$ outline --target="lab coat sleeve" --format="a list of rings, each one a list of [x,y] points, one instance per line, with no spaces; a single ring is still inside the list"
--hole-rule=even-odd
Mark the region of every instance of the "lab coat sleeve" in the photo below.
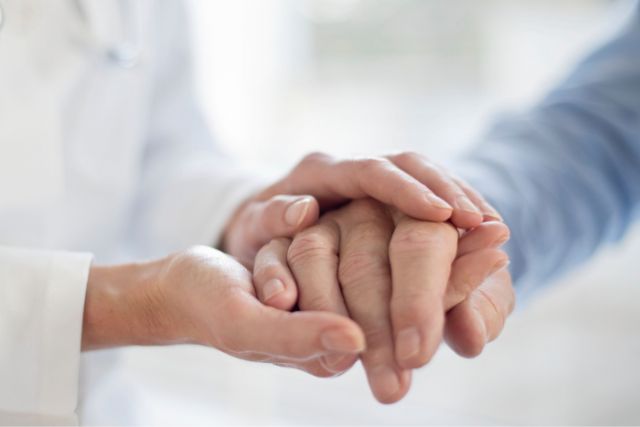
[[[507,248],[512,260],[511,269],[517,289],[522,295],[534,290],[587,259],[603,244],[620,239],[639,213],[640,199],[640,9],[636,11],[623,31],[584,60],[567,79],[530,111],[498,121],[480,144],[455,168],[501,211],[513,233]]]
[[[139,194],[135,208],[132,234],[135,238],[133,244],[141,249],[142,253],[157,256],[195,244],[214,245],[220,237],[223,228],[239,204],[264,185],[265,179],[239,166],[238,162],[228,158],[216,146],[197,103],[193,83],[187,21],[183,1],[155,2],[154,31],[151,53],[153,86],[151,91],[148,139],[142,161],[142,172]]]
[[[21,424],[55,424],[74,423],[78,394],[79,361],[81,348],[81,336],[86,285],[92,258],[90,254],[37,251],[0,247],[0,425]]]

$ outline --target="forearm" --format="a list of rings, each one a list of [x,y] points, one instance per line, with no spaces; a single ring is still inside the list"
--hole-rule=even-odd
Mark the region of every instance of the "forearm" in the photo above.
[[[476,149],[457,165],[457,171],[466,178],[500,210],[513,233],[507,248],[512,258],[511,266],[516,286],[520,291],[531,286],[536,287],[588,258],[601,244],[619,239],[637,216],[640,199],[640,126],[640,10],[637,10],[626,28],[617,36],[587,57],[570,76],[530,111],[498,122]]]
[[[605,104],[599,105],[582,101],[577,93],[575,98],[564,99],[556,104],[542,106],[527,115],[510,119],[498,125],[482,144],[459,165],[461,174],[498,209],[511,229],[511,240],[506,247],[512,259],[511,267],[516,286],[521,292],[530,287],[537,287],[589,258],[601,245],[620,239],[635,218],[640,197],[637,185],[640,180],[640,149],[624,116],[608,111]],[[588,113],[581,111],[585,107],[591,109]]]

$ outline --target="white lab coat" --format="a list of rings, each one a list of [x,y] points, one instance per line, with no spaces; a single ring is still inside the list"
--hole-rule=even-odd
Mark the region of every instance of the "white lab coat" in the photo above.
[[[0,0],[4,19],[0,34],[0,423],[72,423],[78,399],[80,344],[84,296],[90,263],[158,256],[194,244],[214,244],[230,214],[260,183],[217,151],[196,105],[192,86],[186,24],[182,2],[175,0]]]

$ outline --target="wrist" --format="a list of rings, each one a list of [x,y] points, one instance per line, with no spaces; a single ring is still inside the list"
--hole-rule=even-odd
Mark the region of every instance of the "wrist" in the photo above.
[[[95,266],[91,268],[87,285],[83,322],[82,345],[83,351],[130,345],[159,345],[181,341],[180,337],[175,332],[178,326],[169,317],[167,300],[164,296],[159,283],[161,268],[161,261],[147,263],[110,266]]]

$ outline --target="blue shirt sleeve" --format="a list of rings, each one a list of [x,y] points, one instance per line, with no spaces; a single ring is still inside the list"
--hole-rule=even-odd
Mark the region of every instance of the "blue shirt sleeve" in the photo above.
[[[603,244],[618,240],[638,216],[640,203],[640,7],[636,7],[636,12],[621,32],[582,61],[569,77],[531,110],[523,114],[506,118],[496,123],[480,144],[457,164],[457,171],[482,193],[500,210],[512,231],[512,238],[506,247],[512,259],[511,269],[518,294],[525,294],[587,259]]]

